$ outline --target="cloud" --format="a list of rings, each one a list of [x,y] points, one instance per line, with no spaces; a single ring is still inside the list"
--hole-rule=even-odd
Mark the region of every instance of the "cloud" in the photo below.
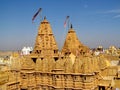
[[[114,18],[120,18],[120,14],[113,17]]]
[[[113,18],[120,18],[120,9],[114,9],[112,10],[108,10],[103,12],[99,12],[103,14],[108,14],[113,15]]]
[[[106,13],[120,13],[120,9],[116,9],[114,10],[110,10],[103,12]]]

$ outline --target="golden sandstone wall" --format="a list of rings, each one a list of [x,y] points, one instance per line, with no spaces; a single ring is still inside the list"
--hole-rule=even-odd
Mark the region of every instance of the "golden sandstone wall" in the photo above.
[[[21,73],[21,88],[25,89],[26,88],[33,88],[36,90],[37,87],[38,89],[39,90],[45,90],[43,89],[50,90],[66,90],[64,89],[73,90],[85,90],[85,89],[89,90],[94,89],[92,90],[97,90],[100,88],[97,86],[105,86],[109,88],[110,88],[110,86],[112,78],[116,76],[113,72],[111,76],[109,69],[110,70],[118,70],[115,68],[110,69],[108,66],[108,64],[107,60],[104,59],[103,61],[100,59],[103,59],[103,56],[95,57],[81,57],[83,58],[77,57],[74,62],[73,64],[72,61],[70,57],[68,56],[65,57],[61,57],[56,61],[55,62],[54,58],[44,58],[43,60],[39,58],[36,60],[36,64],[35,62],[30,62],[30,64],[34,66],[35,67],[30,67],[30,65],[28,64],[22,68]],[[27,63],[29,63],[29,60],[26,59]],[[109,77],[112,76],[111,78]]]

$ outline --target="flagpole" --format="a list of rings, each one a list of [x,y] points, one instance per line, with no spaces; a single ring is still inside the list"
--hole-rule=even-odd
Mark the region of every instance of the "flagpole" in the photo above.
[[[41,7],[40,19],[40,24],[42,21],[42,9]]]
[[[69,29],[69,16],[66,16],[65,22],[64,22],[64,33],[63,34],[64,36],[63,36],[63,40],[66,40],[64,38],[67,38],[65,37],[66,35],[65,35],[68,32]],[[68,28],[67,28],[68,25]],[[67,30],[68,29],[68,30]]]
[[[34,15],[32,19],[32,23],[34,20],[40,12],[41,12],[42,8],[39,8],[39,9]]]
[[[67,16],[67,24],[68,28],[67,32],[68,31],[70,27],[69,23],[70,25],[70,18],[69,20],[70,16]]]
[[[68,31],[70,27],[69,28],[70,21],[68,17]]]
[[[67,29],[68,28],[64,27],[63,39],[61,39],[65,42],[66,35],[67,31]],[[64,47],[64,42],[63,45]]]

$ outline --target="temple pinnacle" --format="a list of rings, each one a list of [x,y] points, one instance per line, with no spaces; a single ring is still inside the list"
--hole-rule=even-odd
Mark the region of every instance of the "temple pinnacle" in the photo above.
[[[72,23],[70,28],[72,29],[73,28]]]
[[[46,20],[46,16],[44,16],[44,20]]]

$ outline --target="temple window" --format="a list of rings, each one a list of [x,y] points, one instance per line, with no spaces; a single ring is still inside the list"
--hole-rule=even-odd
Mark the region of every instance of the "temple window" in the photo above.
[[[41,53],[41,50],[38,51]]]
[[[38,49],[36,52],[39,53]]]
[[[24,79],[27,79],[26,75],[22,75],[23,80]]]
[[[54,53],[57,53],[57,50],[54,50]]]
[[[54,60],[57,61],[58,59],[58,57],[54,57]]]
[[[86,52],[83,52],[83,56],[85,53]]]
[[[78,78],[75,76],[74,79],[75,80]]]
[[[86,77],[84,77],[84,80],[86,80]]]
[[[67,55],[67,52],[64,54]]]
[[[56,77],[59,78],[58,74]]]

